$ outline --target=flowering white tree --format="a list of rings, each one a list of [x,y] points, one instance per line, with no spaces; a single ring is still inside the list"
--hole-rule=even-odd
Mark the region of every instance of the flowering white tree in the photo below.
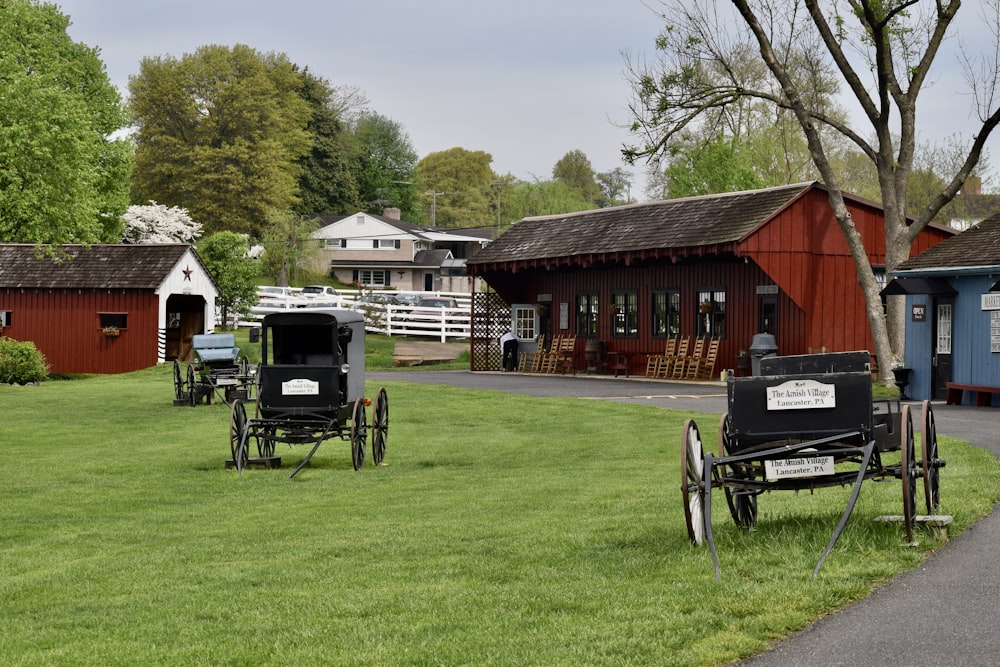
[[[168,207],[151,200],[149,205],[131,205],[123,216],[125,224],[122,241],[129,244],[152,243],[192,243],[202,235],[202,225],[192,220],[186,209],[175,207]]]

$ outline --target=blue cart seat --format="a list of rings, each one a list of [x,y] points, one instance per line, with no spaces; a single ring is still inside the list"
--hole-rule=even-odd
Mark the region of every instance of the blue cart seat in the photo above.
[[[239,355],[239,349],[236,345],[235,336],[231,334],[201,334],[192,336],[192,344],[195,355],[204,363],[223,362],[236,363]]]

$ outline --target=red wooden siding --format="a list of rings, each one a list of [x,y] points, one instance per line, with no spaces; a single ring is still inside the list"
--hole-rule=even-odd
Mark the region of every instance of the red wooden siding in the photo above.
[[[599,302],[599,340],[604,342],[608,351],[633,353],[633,372],[641,372],[645,365],[645,354],[662,352],[666,339],[652,337],[652,292],[659,290],[678,290],[681,298],[681,337],[694,337],[696,330],[696,292],[709,286],[726,290],[726,336],[721,340],[716,373],[726,368],[736,368],[738,351],[748,350],[754,334],[758,332],[758,285],[772,285],[772,281],[751,262],[731,258],[724,261],[695,261],[585,270],[537,271],[519,272],[510,283],[514,293],[510,301],[518,303],[535,303],[539,294],[552,294],[551,333],[555,335],[573,335],[576,330],[575,296],[580,293],[597,293]],[[635,289],[638,296],[638,338],[613,338],[611,331],[611,316],[608,310],[612,292]],[[784,295],[778,294],[779,318],[778,347],[790,353],[798,352],[805,332],[804,313]],[[559,303],[569,303],[570,316],[567,329],[559,329]],[[506,294],[506,276],[488,276],[488,281]],[[579,352],[585,344],[578,342]]]
[[[158,298],[154,291],[112,289],[80,290],[8,289],[0,290],[0,310],[11,310],[11,326],[4,329],[4,335],[19,340],[31,340],[45,356],[52,373],[122,373],[153,366],[157,363]],[[117,338],[107,338],[101,331],[99,313],[128,313],[128,325]]]

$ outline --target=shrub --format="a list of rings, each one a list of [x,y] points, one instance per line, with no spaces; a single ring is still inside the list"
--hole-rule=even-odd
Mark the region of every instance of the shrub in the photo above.
[[[0,336],[0,383],[19,384],[37,383],[47,378],[48,366],[42,353],[29,341],[22,342],[9,338]]]

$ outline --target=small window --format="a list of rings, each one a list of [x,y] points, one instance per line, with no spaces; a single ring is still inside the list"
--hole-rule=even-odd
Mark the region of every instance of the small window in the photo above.
[[[362,286],[373,286],[384,287],[390,285],[391,272],[383,270],[373,270],[357,269],[352,271],[352,280]]]
[[[696,297],[697,309],[697,321],[696,332],[699,337],[720,338],[725,338],[726,306],[726,291],[722,288],[704,288],[697,291]]]
[[[513,330],[516,337],[520,340],[535,340],[537,336],[537,321],[536,310],[533,305],[513,305]]]
[[[612,293],[611,313],[612,321],[612,337],[617,338],[634,338],[638,336],[637,295],[636,291],[619,291]]]
[[[11,311],[6,311],[0,310],[0,327],[7,327],[11,326]]]
[[[127,329],[128,325],[128,313],[99,313],[100,326],[102,329],[112,327],[119,329]]]
[[[652,334],[654,338],[680,337],[680,290],[653,290],[652,295]]]
[[[595,294],[578,294],[576,298],[576,335],[582,337],[596,337],[598,334],[598,296]]]

